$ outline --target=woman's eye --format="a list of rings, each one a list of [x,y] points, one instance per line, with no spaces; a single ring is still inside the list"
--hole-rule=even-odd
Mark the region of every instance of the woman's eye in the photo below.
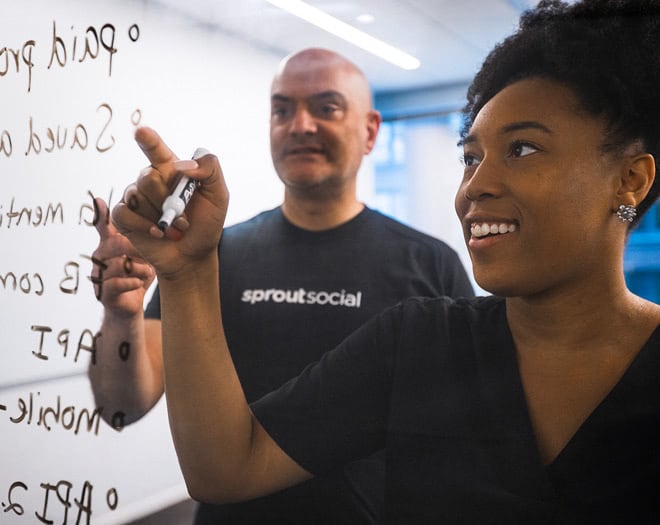
[[[461,158],[461,162],[465,167],[469,167],[478,165],[480,161],[479,160],[476,156],[469,154],[464,154]]]
[[[537,147],[529,143],[523,142],[514,143],[511,149],[511,155],[514,157],[524,157],[539,151]]]

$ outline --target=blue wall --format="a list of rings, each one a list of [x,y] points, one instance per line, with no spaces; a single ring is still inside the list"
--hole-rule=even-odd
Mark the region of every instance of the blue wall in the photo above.
[[[634,292],[656,303],[660,303],[660,204],[656,203],[653,207],[649,209],[636,229],[631,233],[624,261],[624,267],[628,286]]]

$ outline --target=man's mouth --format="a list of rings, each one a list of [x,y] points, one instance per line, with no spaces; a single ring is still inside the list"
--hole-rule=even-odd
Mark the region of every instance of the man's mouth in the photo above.
[[[307,146],[297,146],[286,149],[286,155],[296,155],[317,154],[323,154],[324,149],[320,146],[316,146],[311,145]]]
[[[470,232],[473,237],[481,238],[490,235],[499,235],[513,232],[517,230],[516,224],[512,223],[506,223],[502,222],[498,223],[492,223],[485,222],[481,223],[472,223],[470,227]]]

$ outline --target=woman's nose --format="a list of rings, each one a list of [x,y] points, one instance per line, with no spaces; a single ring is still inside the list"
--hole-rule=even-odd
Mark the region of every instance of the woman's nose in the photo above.
[[[500,179],[497,175],[497,171],[490,161],[484,158],[474,170],[471,175],[463,180],[461,190],[467,200],[474,201],[479,201],[489,197],[497,197],[501,192],[501,184]]]

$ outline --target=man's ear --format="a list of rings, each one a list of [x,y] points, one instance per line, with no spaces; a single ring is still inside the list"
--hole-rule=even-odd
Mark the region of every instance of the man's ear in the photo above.
[[[652,155],[648,153],[643,153],[631,157],[625,168],[620,179],[617,194],[617,201],[613,209],[617,209],[620,204],[629,204],[637,207],[644,199],[648,193],[654,181],[656,173],[655,161]]]
[[[369,154],[372,150],[376,142],[376,140],[382,119],[381,115],[378,111],[374,110],[370,110],[367,116],[367,140],[364,155]]]

